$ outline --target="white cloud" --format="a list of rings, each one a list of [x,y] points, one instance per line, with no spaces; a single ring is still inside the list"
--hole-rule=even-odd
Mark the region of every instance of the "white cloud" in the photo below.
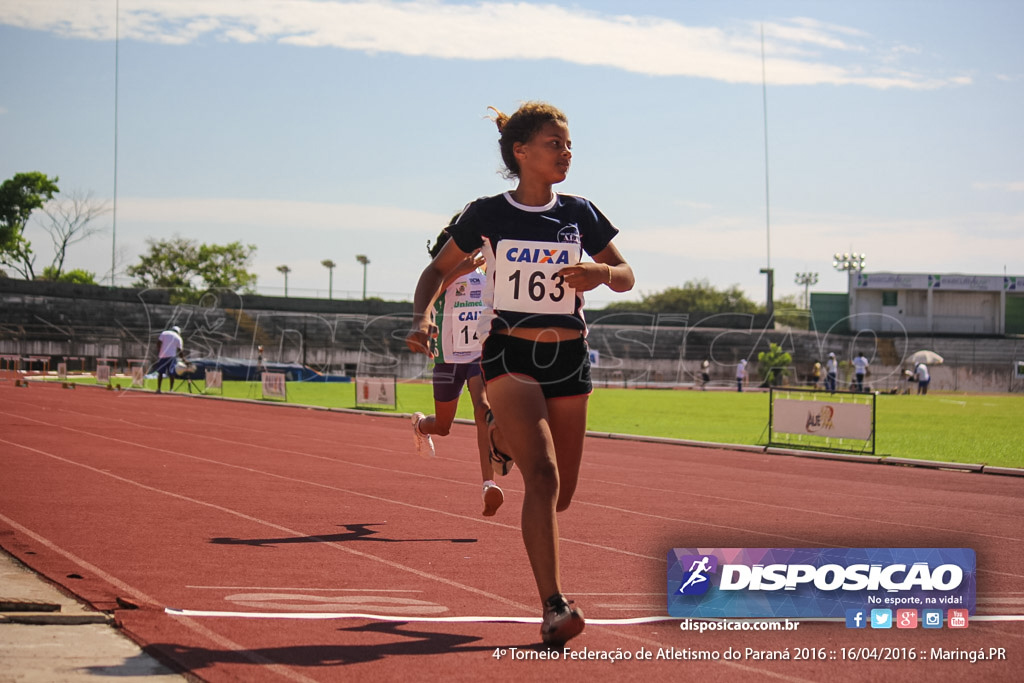
[[[136,198],[120,198],[118,205],[118,220],[127,223],[141,224],[148,223],[213,226],[243,226],[254,229],[267,228],[285,230],[300,228],[304,231],[340,230],[383,231],[414,231],[418,234],[422,233],[422,226],[444,225],[448,219],[447,215],[388,207],[291,201],[287,200],[171,198]]]
[[[473,4],[448,4],[434,0],[389,1],[243,0],[138,0],[121,5],[119,31],[122,39],[184,45],[204,36],[245,43],[260,41],[451,59],[489,60],[506,59],[555,59],[583,65],[605,66],[648,75],[700,77],[734,83],[761,83],[760,24],[749,24],[733,30],[693,26],[662,18],[601,14],[558,5],[517,2],[481,2]],[[935,89],[956,84],[954,78],[938,78],[910,72],[892,75],[864,66],[840,66],[821,55],[825,52],[869,53],[871,49],[857,42],[866,36],[856,29],[827,24],[806,17],[764,24],[767,74],[771,84],[808,85],[816,84],[857,85],[875,88]],[[8,0],[0,6],[0,23],[82,39],[113,40],[115,33],[114,7],[110,0]],[[872,58],[880,63],[887,57],[881,53]],[[898,47],[879,50],[907,52]]]
[[[1008,192],[1024,192],[1024,181],[1009,181],[1007,182],[976,182],[972,184],[972,188],[979,190],[994,190]]]

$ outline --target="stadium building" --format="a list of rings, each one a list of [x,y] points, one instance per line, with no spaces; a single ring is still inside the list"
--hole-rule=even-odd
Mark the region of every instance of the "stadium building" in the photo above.
[[[812,294],[811,305],[815,325],[819,331],[834,328],[838,332],[923,335],[977,336],[1000,336],[1024,334],[1024,276],[902,273],[870,273],[854,271],[850,273],[848,294]]]

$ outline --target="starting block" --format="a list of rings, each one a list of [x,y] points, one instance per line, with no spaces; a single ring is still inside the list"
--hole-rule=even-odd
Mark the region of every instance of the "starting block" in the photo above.
[[[76,384],[71,382],[62,382],[62,388],[67,389],[72,389],[72,390],[76,388]]]
[[[16,379],[15,383],[15,387],[23,387],[27,388],[29,385],[28,380]]]

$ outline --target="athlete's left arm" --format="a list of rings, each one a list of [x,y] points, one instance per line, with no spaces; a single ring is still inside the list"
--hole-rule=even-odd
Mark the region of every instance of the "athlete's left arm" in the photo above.
[[[635,283],[633,271],[613,243],[609,243],[605,248],[593,256],[594,263],[584,262],[564,268],[559,271],[567,285],[578,291],[590,291],[601,285],[606,285],[614,291],[619,292],[631,291]]]

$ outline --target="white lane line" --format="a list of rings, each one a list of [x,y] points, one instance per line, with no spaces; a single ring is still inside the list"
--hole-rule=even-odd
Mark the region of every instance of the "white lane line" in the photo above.
[[[356,613],[293,612],[283,613],[194,610],[165,607],[165,613],[174,616],[265,619],[327,620],[340,619],[361,619],[375,621],[421,623],[515,623],[538,624],[542,622],[541,617],[484,616],[425,617],[416,615],[387,615]],[[682,621],[682,618],[667,616],[647,616],[621,619],[595,619],[587,618],[587,623],[597,625],[620,625],[641,624],[676,621]],[[1024,621],[1024,615],[990,615],[988,616],[971,616],[970,621],[988,621],[993,622]],[[845,623],[845,618],[813,618],[791,617],[789,621]],[[767,619],[692,619],[696,621],[780,621],[775,618]]]
[[[347,619],[362,619],[374,621],[430,623],[513,623],[536,624],[542,623],[542,617],[494,616],[468,616],[436,617],[389,615],[354,613],[332,613],[318,612],[296,613],[239,612],[225,611],[191,610],[166,607],[164,612],[172,616],[249,618],[250,619],[304,619],[308,620]],[[643,624],[680,620],[677,618],[666,616],[649,616],[623,619],[586,619],[587,624],[600,625],[620,625]]]
[[[305,587],[276,587],[254,586],[212,586],[186,585],[184,588],[202,590],[235,590],[258,591],[314,591],[362,592],[383,593],[422,593],[422,590],[414,589],[359,588],[327,588]]]
[[[270,528],[280,532],[296,536],[308,536],[299,531],[226,507],[155,487],[94,467],[73,461],[58,455],[20,444],[0,439],[0,443],[5,443],[67,464],[76,466],[92,472],[144,490],[210,509]],[[390,568],[406,572],[423,579],[430,580],[480,596],[523,611],[533,611],[533,608],[500,595],[486,591],[396,562],[344,546],[340,543],[312,536],[324,545],[354,556],[380,563]],[[179,455],[173,452],[150,447],[153,450]],[[120,439],[110,439],[116,441]]]

